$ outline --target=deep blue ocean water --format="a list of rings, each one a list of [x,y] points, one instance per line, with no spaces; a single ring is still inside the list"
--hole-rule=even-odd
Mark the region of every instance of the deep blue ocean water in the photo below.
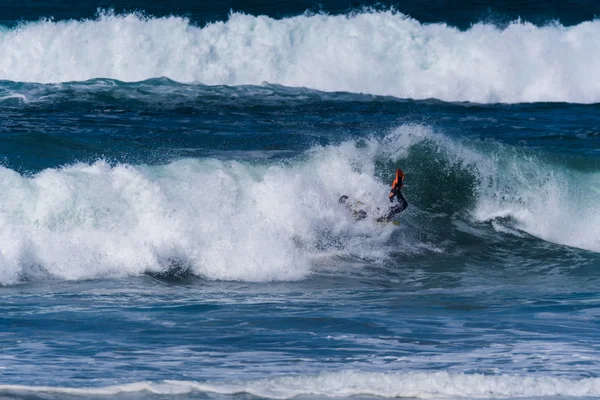
[[[592,1],[516,1],[316,2],[296,0],[275,3],[239,1],[221,2],[82,1],[0,1],[0,399],[170,399],[487,398],[597,398],[600,394],[600,30],[600,3]],[[387,193],[397,167],[406,173],[404,193],[410,205],[397,225],[377,223],[374,218],[388,208]],[[370,214],[360,222],[337,199],[345,193]]]

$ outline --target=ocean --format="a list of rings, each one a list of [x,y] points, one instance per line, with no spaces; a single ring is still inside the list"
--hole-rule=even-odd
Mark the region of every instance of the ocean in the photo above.
[[[206,399],[210,400],[423,399],[588,399],[600,397],[600,19],[600,3],[589,0],[359,2],[287,0],[274,3],[234,0],[216,2],[131,0],[62,2],[3,0],[0,9],[0,399]],[[398,167],[406,173],[403,192],[410,205],[395,225],[375,222],[388,209],[390,184]],[[344,194],[369,214],[361,221],[337,200]]]

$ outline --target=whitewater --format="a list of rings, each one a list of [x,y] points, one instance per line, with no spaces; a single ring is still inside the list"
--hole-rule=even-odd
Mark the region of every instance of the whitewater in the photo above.
[[[56,83],[106,78],[129,82],[165,77],[183,83],[199,83],[207,85],[259,85],[264,82],[334,92],[339,91],[393,96],[402,98],[491,103],[552,102],[591,103],[600,101],[600,84],[597,76],[600,66],[600,22],[593,20],[566,27],[557,22],[538,27],[525,21],[515,21],[504,26],[480,22],[463,31],[445,23],[422,23],[397,11],[374,11],[364,10],[346,15],[306,14],[281,19],[233,12],[226,21],[215,21],[202,26],[195,25],[185,18],[176,16],[161,17],[103,12],[95,19],[27,22],[0,31],[0,79],[18,82]]]
[[[526,378],[511,376],[488,377],[481,375],[471,375],[440,373],[411,373],[407,374],[373,373],[358,373],[351,370],[337,373],[321,374],[317,376],[293,377],[243,382],[187,382],[183,381],[139,382],[125,385],[94,388],[35,387],[0,385],[0,391],[11,393],[15,392],[86,396],[110,396],[135,393],[166,395],[188,395],[196,393],[213,395],[235,395],[244,394],[266,399],[289,399],[301,396],[322,396],[336,398],[342,397],[363,396],[378,398],[406,398],[431,399],[470,398],[529,398],[543,396],[571,396],[581,398],[592,398],[600,395],[600,380],[596,378],[578,380],[541,378]]]

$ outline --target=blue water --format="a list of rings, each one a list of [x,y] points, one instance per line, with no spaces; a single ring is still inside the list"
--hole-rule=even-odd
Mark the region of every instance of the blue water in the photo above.
[[[8,399],[148,399],[507,398],[597,398],[600,394],[600,26],[598,2],[313,2],[150,2],[138,0],[113,3],[82,1],[70,6],[59,2],[0,2],[0,397]],[[406,173],[404,193],[410,205],[397,225],[376,223],[375,217],[388,208],[387,193],[397,167]],[[336,200],[345,193],[370,214],[360,222]]]

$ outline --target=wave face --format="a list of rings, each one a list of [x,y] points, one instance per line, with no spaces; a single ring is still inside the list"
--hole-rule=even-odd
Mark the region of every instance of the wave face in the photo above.
[[[316,260],[336,256],[383,261],[393,252],[409,255],[425,251],[450,251],[440,227],[430,222],[439,218],[474,226],[490,223],[500,235],[530,236],[559,244],[600,252],[600,209],[596,200],[600,174],[578,168],[577,163],[552,160],[547,154],[521,150],[504,144],[452,139],[422,125],[404,125],[382,138],[356,139],[324,147],[315,147],[292,158],[276,161],[237,161],[209,158],[180,160],[161,166],[111,165],[104,161],[46,169],[32,176],[22,175],[8,168],[0,168],[0,282],[4,284],[45,278],[74,279],[134,275],[182,268],[209,279],[251,281],[295,280],[308,277],[314,269]],[[387,209],[388,173],[401,165],[410,177],[409,199],[413,205],[402,219],[407,225],[399,237],[392,226],[383,226],[371,219],[358,223],[337,201],[342,193],[362,202],[370,215],[377,216]],[[429,235],[440,237],[435,241],[423,238]]]
[[[60,82],[107,78],[125,81],[138,81],[159,77],[167,77],[179,82],[198,82],[209,85],[256,85],[266,81],[287,86],[305,87],[326,91],[347,91],[418,99],[435,98],[447,101],[467,101],[485,103],[547,102],[600,103],[600,55],[600,21],[589,21],[570,27],[553,24],[541,27],[525,22],[514,22],[503,28],[481,22],[464,31],[442,24],[423,24],[398,12],[365,11],[351,15],[303,15],[282,19],[233,13],[228,20],[199,27],[180,17],[151,18],[135,14],[121,15],[103,14],[93,20],[25,23],[16,28],[0,32],[0,79],[23,82]]]
[[[437,133],[426,127],[404,126],[388,136],[386,147],[391,154],[401,154],[408,150],[406,158],[400,159],[404,165],[415,166],[416,178],[425,183],[424,188],[414,188],[422,204],[427,204],[430,209],[440,209],[449,214],[466,213],[473,222],[491,222],[497,231],[507,233],[513,228],[548,241],[593,251],[600,252],[600,205],[597,201],[600,176],[595,165],[589,159],[567,158],[558,158],[547,153],[516,148],[498,143],[462,142]],[[404,143],[400,148],[396,143]]]

